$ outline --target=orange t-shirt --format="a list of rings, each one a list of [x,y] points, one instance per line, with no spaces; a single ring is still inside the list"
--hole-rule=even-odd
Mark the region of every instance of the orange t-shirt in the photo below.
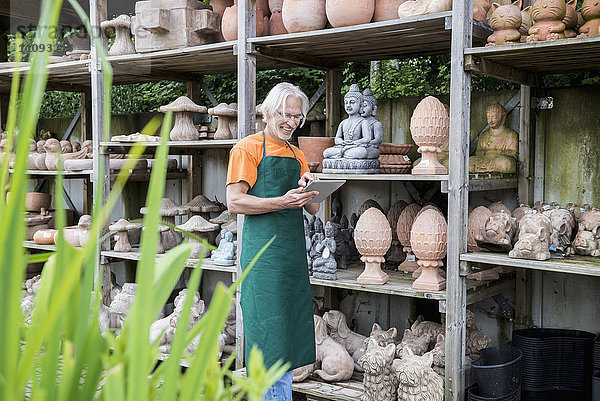
[[[257,168],[263,156],[263,133],[259,132],[248,136],[237,143],[232,149],[230,153],[227,178],[227,185],[243,181],[247,182],[252,189],[257,179]],[[295,146],[290,144],[293,150],[293,153],[287,145],[265,135],[267,156],[274,156],[294,158],[294,153],[301,166],[301,171],[300,176],[309,171],[307,159],[301,150]]]

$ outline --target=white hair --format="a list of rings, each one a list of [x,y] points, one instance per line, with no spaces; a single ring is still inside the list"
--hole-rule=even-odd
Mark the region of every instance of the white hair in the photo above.
[[[309,100],[306,94],[297,86],[287,82],[283,82],[276,85],[271,89],[260,107],[260,111],[263,116],[263,121],[266,122],[267,115],[274,115],[280,108],[282,115],[286,112],[285,107],[288,96],[293,96],[301,100],[302,106],[301,106],[303,118],[300,127],[304,125],[309,108]]]

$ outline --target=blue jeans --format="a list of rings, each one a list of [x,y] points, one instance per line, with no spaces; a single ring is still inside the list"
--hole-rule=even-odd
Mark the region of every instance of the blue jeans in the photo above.
[[[268,389],[264,395],[263,400],[267,401],[292,401],[292,383],[293,373],[292,371],[288,371],[271,387]]]

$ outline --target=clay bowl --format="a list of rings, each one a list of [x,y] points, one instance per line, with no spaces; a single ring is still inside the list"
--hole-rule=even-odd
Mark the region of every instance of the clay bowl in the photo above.
[[[64,236],[65,241],[74,247],[79,247],[80,243],[79,238],[81,231],[77,226],[72,226],[70,227],[65,227],[62,232]]]
[[[381,154],[394,154],[405,155],[409,153],[411,149],[415,146],[411,144],[398,144],[392,143],[382,142],[379,148]]]
[[[34,242],[35,242],[40,245],[50,245],[54,244],[55,240],[55,236],[57,232],[57,230],[49,229],[45,229],[43,230],[39,230],[34,233],[33,238]]]

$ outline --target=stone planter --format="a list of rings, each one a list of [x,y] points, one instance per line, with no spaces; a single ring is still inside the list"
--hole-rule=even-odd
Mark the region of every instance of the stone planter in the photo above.
[[[326,0],[326,14],[328,20],[333,27],[342,27],[361,24],[369,23],[373,17],[375,5],[375,0]]]
[[[334,137],[298,137],[298,142],[300,150],[304,153],[307,159],[308,163],[318,163],[318,167],[316,167],[315,172],[320,173],[322,172],[323,152],[326,149],[334,146]]]

